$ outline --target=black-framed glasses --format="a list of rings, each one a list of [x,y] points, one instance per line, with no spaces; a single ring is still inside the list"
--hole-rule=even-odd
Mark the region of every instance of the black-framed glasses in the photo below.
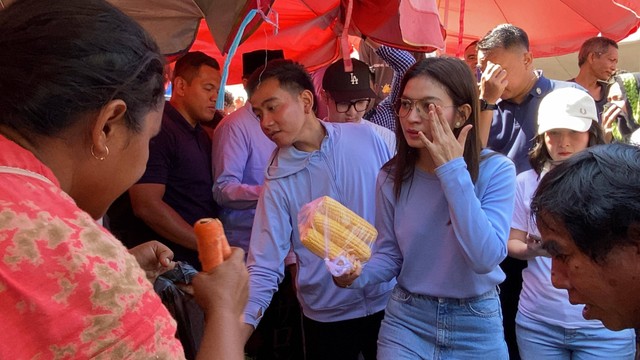
[[[358,99],[346,102],[335,102],[336,111],[339,113],[347,113],[352,106],[357,112],[360,112],[366,110],[370,103],[371,99],[367,98],[363,99]]]
[[[431,99],[421,99],[413,100],[405,98],[401,98],[396,101],[395,111],[397,115],[401,118],[407,117],[411,112],[415,108],[416,108],[420,116],[426,116],[429,110],[429,107],[432,103],[434,106],[438,104],[433,103]],[[455,107],[457,105],[448,105],[446,106],[440,106],[443,108]]]

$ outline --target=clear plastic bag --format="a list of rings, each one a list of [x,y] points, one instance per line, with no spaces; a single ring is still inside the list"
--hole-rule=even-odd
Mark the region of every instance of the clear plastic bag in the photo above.
[[[330,273],[335,276],[340,276],[350,271],[360,264],[367,262],[371,255],[371,247],[377,236],[377,230],[371,224],[337,201],[327,196],[323,196],[303,206],[298,215],[298,225],[301,241],[311,252],[324,259]]]

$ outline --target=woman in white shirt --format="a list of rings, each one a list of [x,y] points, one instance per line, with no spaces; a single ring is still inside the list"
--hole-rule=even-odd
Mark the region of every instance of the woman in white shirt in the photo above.
[[[530,154],[532,169],[517,175],[515,207],[508,244],[509,256],[528,261],[528,266],[523,271],[523,284],[516,321],[516,334],[521,359],[633,359],[635,351],[634,330],[615,332],[606,329],[600,321],[583,319],[582,306],[570,304],[566,291],[554,288],[551,281],[551,260],[548,254],[541,246],[538,230],[530,211],[530,202],[541,178],[554,166],[587,147],[605,143],[602,131],[597,121],[597,112],[594,100],[584,91],[573,88],[562,88],[549,93],[541,102],[538,113],[538,134],[535,140],[535,145]]]

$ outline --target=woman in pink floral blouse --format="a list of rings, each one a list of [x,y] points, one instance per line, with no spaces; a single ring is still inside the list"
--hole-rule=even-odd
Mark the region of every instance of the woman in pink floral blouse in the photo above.
[[[65,359],[69,358],[140,359],[175,359],[184,357],[179,341],[175,337],[175,323],[153,290],[150,280],[173,266],[171,250],[156,242],[146,243],[128,253],[125,247],[94,220],[102,216],[112,201],[136,181],[144,171],[148,155],[148,141],[159,131],[164,91],[163,58],[154,42],[139,25],[102,0],[72,0],[45,2],[34,0],[19,0],[0,12],[0,181],[0,334],[0,359]],[[241,250],[235,250],[232,258],[211,272],[198,274],[193,282],[196,298],[206,313],[207,322],[199,357],[237,359],[243,357],[236,330],[247,297],[247,277]]]

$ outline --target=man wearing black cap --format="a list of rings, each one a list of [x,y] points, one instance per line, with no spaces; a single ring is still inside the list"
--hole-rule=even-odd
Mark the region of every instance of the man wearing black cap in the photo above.
[[[326,120],[332,122],[351,122],[363,124],[372,127],[375,131],[386,143],[391,153],[395,153],[395,134],[389,129],[366,120],[362,118],[371,103],[376,96],[371,87],[372,82],[371,73],[368,65],[363,62],[356,59],[351,59],[352,65],[352,71],[348,72],[345,71],[344,61],[341,59],[329,66],[324,75],[322,83],[323,89],[323,97],[327,106],[328,116]]]

